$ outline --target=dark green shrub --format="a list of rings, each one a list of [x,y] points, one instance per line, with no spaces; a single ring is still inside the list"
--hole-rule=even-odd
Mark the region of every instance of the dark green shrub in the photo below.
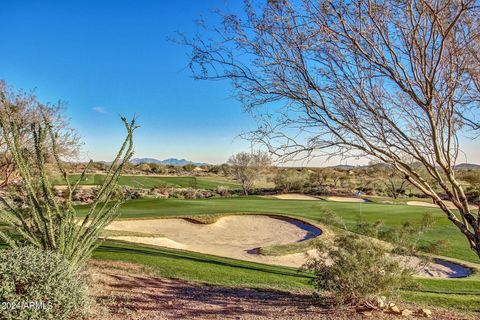
[[[402,267],[398,262],[387,255],[385,248],[369,239],[363,239],[356,235],[349,234],[336,237],[332,243],[324,241],[318,243],[318,257],[310,259],[305,265],[305,269],[313,272],[315,276],[313,282],[316,289],[316,294],[325,302],[331,302],[335,304],[366,304],[381,296],[391,297],[397,293],[401,286],[407,285],[411,280],[411,271]]]
[[[80,319],[86,314],[89,304],[86,285],[81,280],[78,274],[72,271],[70,265],[65,259],[51,251],[46,251],[30,246],[0,251],[0,303],[0,319],[32,319],[53,319],[57,320],[68,319]]]

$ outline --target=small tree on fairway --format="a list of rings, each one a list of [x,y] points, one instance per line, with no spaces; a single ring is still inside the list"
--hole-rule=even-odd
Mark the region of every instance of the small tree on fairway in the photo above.
[[[117,182],[124,167],[133,154],[133,133],[136,128],[135,119],[129,122],[124,117],[122,120],[127,131],[127,135],[118,153],[106,173],[104,183],[99,189],[97,196],[84,217],[79,217],[72,203],[72,197],[92,162],[85,169],[78,180],[72,183],[68,176],[58,150],[57,136],[47,117],[32,123],[28,128],[27,136],[29,136],[35,152],[33,162],[27,161],[25,152],[19,140],[20,135],[18,121],[14,114],[16,106],[11,104],[2,94],[0,102],[4,112],[0,113],[0,123],[1,135],[5,140],[8,150],[12,154],[22,180],[21,191],[26,197],[26,209],[22,207],[17,207],[4,197],[0,197],[1,208],[0,213],[0,221],[7,225],[22,237],[26,241],[34,246],[45,250],[57,252],[71,262],[73,268],[81,267],[96,246],[98,237],[103,228],[114,218],[122,200],[111,202]],[[46,145],[51,146],[50,150],[57,170],[60,172],[67,189],[65,197],[61,200],[55,196],[53,188],[48,176],[48,171],[46,163],[47,152]],[[0,231],[0,237],[10,246],[15,248],[19,245],[16,240],[6,232]]]
[[[271,160],[268,154],[260,151],[251,153],[243,152],[234,155],[229,158],[228,163],[231,167],[231,171],[236,180],[239,181],[242,186],[245,195],[248,195],[254,185],[255,181],[257,181],[260,175],[270,164]]]

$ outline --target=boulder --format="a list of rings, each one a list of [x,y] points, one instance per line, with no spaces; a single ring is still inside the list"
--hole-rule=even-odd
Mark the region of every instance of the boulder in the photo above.
[[[401,315],[405,317],[408,317],[412,315],[413,313],[414,312],[408,309],[405,309],[401,311]]]
[[[430,318],[432,315],[432,311],[429,309],[428,309],[423,308],[418,311],[419,315],[421,315],[421,316]]]
[[[392,313],[399,314],[401,313],[400,309],[395,304],[391,303],[389,306],[389,309]]]

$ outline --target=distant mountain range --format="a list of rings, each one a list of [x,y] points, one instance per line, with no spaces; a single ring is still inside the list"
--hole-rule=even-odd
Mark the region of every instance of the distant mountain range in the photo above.
[[[467,163],[462,163],[455,166],[456,171],[457,170],[480,170],[480,166],[479,164]],[[350,165],[337,165],[335,166],[330,166],[330,168],[342,170],[349,170],[357,168],[367,168],[373,166],[371,165],[354,166]],[[379,163],[380,164],[376,164],[376,166],[386,166],[385,164]]]
[[[152,163],[165,165],[184,166],[182,165],[192,164],[198,166],[205,165],[209,165],[206,163],[198,162],[194,162],[189,160],[183,159],[171,158],[163,160],[161,160],[153,158],[135,158],[130,160],[130,163],[136,164],[147,163]]]
[[[466,163],[462,163],[455,166],[456,171],[457,170],[480,170],[480,165],[478,164]]]
[[[328,168],[343,170],[349,170],[354,169],[359,167],[360,166],[355,167],[357,166],[349,165],[335,165],[333,166],[328,166]]]

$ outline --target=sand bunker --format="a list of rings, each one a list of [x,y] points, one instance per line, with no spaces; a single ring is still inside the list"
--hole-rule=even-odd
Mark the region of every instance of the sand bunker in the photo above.
[[[200,224],[184,219],[173,218],[169,219],[123,220],[113,222],[106,228],[110,230],[136,232],[147,234],[163,235],[158,237],[126,236],[108,236],[109,239],[180,249],[221,256],[261,263],[294,267],[301,267],[305,262],[308,254],[315,254],[315,250],[310,250],[306,253],[297,253],[280,256],[266,256],[256,253],[256,248],[274,245],[281,245],[303,241],[321,235],[321,230],[312,225],[299,220],[282,217],[259,215],[233,215],[222,217],[213,224]],[[409,259],[408,265],[418,270],[417,274],[421,276],[438,277],[456,277],[468,275],[471,271],[456,264],[444,262],[424,265],[417,259]]]
[[[361,203],[366,202],[366,200],[361,198],[344,197],[340,197],[330,196],[332,197],[327,197],[325,198],[329,201],[344,202],[354,202]]]
[[[203,224],[193,223],[183,219],[162,219],[114,221],[107,228],[108,230],[129,231],[165,235],[161,237],[113,236],[108,238],[126,241],[181,249],[245,260],[263,263],[297,267],[303,264],[305,260],[305,253],[299,253],[282,256],[266,256],[248,253],[253,249],[266,246],[292,243],[308,239],[321,233],[319,229],[298,220],[281,218],[259,215],[233,215],[221,218],[213,224]]]
[[[312,196],[301,194],[280,194],[273,196],[278,199],[289,200],[321,200],[317,198]]]
[[[416,275],[422,277],[454,278],[465,277],[471,275],[471,269],[468,268],[455,263],[439,259],[435,259],[431,262],[428,263],[421,259],[417,257],[409,257],[397,256],[396,258],[403,264],[414,270]]]
[[[430,202],[420,201],[409,201],[405,204],[409,205],[414,206],[428,207],[439,208],[439,206]],[[444,201],[446,205],[449,209],[456,209],[455,205],[450,201]]]

